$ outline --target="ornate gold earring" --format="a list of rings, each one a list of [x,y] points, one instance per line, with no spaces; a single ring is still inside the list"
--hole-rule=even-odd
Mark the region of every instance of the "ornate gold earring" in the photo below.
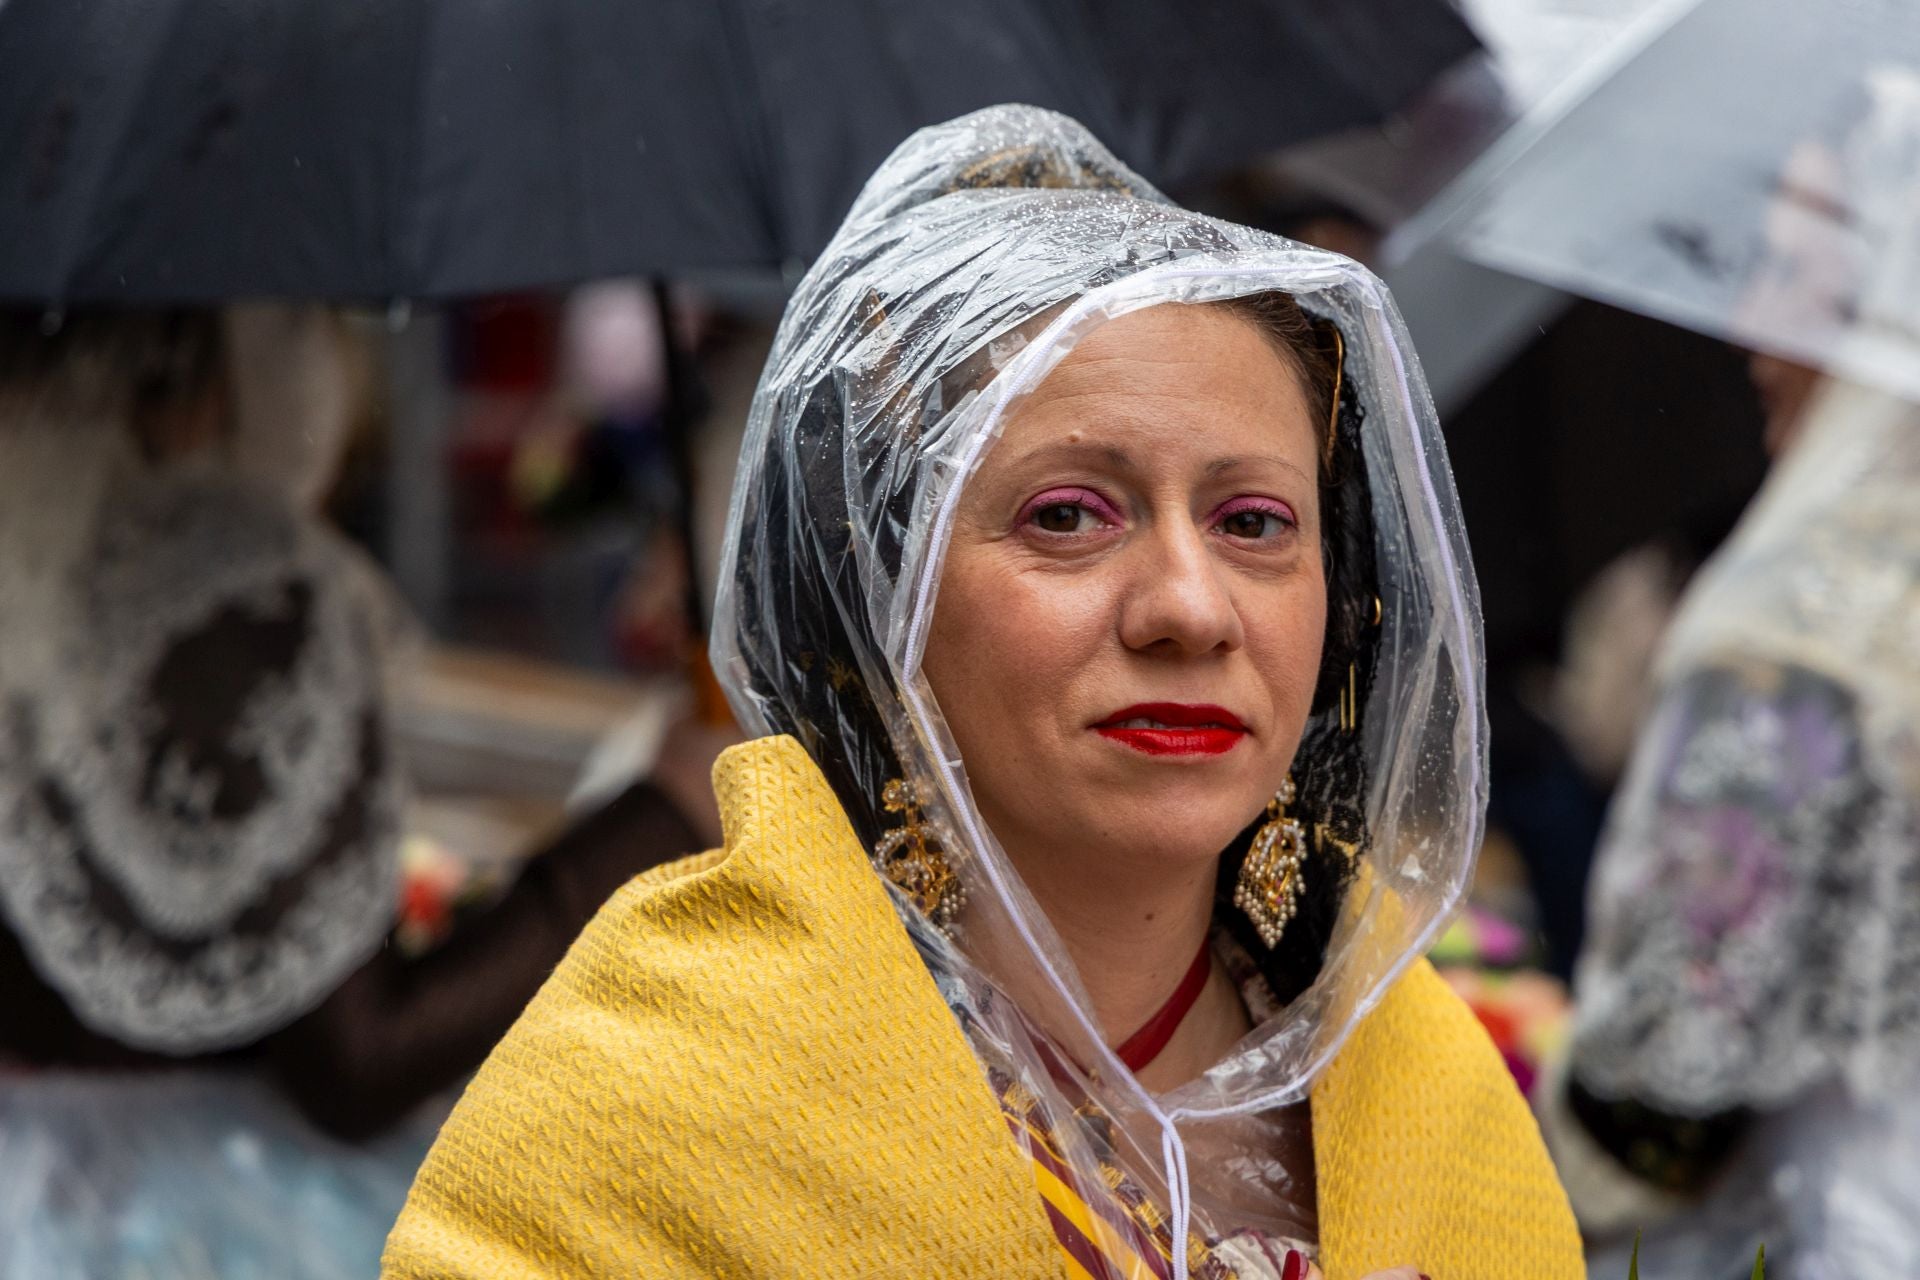
[[[872,857],[877,870],[899,888],[942,933],[948,933],[952,922],[966,901],[965,887],[937,843],[935,835],[921,817],[919,802],[912,784],[899,778],[886,783],[881,797],[885,811],[902,815],[902,825],[886,832],[875,846]]]
[[[1262,942],[1270,949],[1276,946],[1296,913],[1305,882],[1303,869],[1306,853],[1305,830],[1300,822],[1286,813],[1297,794],[1290,774],[1268,804],[1268,819],[1256,833],[1237,880],[1234,904],[1248,916]]]

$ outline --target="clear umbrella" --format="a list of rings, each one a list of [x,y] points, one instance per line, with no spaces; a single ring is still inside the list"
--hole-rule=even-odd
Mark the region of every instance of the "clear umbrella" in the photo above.
[[[1661,29],[1694,0],[1460,0],[1461,13],[1485,46],[1440,74],[1396,113],[1377,123],[1367,123],[1292,145],[1270,158],[1281,176],[1343,203],[1377,227],[1394,230],[1416,216],[1471,164],[1529,115],[1591,82],[1595,70],[1617,65],[1623,44],[1639,47],[1648,31]]]
[[[1551,94],[1401,234],[1402,245],[1443,234],[1482,264],[1542,281],[1920,399],[1920,10],[1908,0],[1700,0],[1642,43],[1629,42],[1589,90]]]

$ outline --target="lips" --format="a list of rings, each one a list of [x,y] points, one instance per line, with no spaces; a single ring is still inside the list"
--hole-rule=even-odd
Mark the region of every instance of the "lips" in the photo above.
[[[1160,756],[1199,755],[1220,755],[1232,750],[1249,734],[1244,724],[1227,709],[1209,704],[1146,703],[1130,706],[1115,712],[1093,726],[1095,733],[1144,754]]]

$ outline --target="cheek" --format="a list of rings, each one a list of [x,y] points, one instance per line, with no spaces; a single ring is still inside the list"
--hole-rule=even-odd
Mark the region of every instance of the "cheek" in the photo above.
[[[1289,584],[1285,590],[1266,593],[1249,605],[1258,612],[1248,620],[1248,647],[1278,715],[1286,742],[1296,744],[1310,711],[1317,682],[1326,626],[1326,602],[1323,582],[1316,576],[1311,580]]]
[[[1031,746],[1031,727],[1058,719],[1075,672],[1083,669],[1107,621],[1105,597],[1096,584],[1030,567],[1014,567],[1000,547],[954,549],[945,568],[923,664],[928,681],[971,769],[977,768],[975,751],[1018,736]]]

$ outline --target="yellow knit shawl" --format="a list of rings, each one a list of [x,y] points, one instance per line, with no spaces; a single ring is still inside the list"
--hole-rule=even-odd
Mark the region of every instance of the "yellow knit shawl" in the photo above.
[[[383,1273],[392,1280],[587,1277],[1061,1277],[1063,1268],[1027,1162],[1009,1138],[999,1107],[963,1034],[938,993],[824,778],[792,738],[768,738],[730,750],[714,770],[727,845],[639,877],[608,902],[476,1077],[430,1152],[387,1247]],[[1369,1013],[1312,1093],[1323,1266],[1329,1280],[1355,1280],[1380,1267],[1411,1264],[1438,1280],[1583,1280],[1577,1229],[1531,1116],[1478,1022],[1422,960]]]

